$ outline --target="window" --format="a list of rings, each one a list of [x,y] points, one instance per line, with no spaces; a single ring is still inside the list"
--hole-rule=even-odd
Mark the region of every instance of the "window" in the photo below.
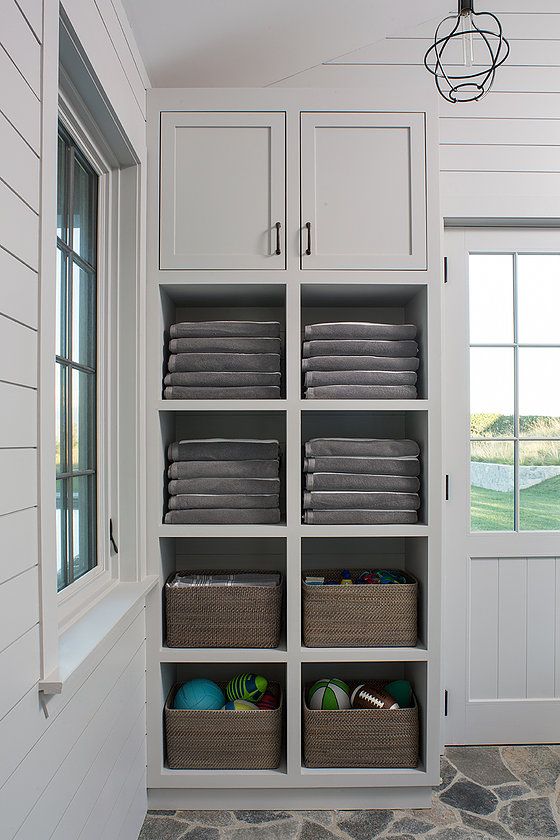
[[[560,529],[560,318],[560,253],[529,253],[475,254],[469,256],[470,335],[471,515],[471,531],[547,531]]]
[[[97,566],[97,331],[97,224],[98,176],[68,133],[60,126],[58,141],[57,222],[56,307],[56,502],[57,590],[61,591]]]

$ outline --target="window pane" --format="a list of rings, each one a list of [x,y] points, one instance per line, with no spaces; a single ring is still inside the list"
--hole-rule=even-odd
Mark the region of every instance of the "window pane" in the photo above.
[[[95,531],[96,513],[96,476],[80,476],[70,480],[72,484],[73,530],[73,580],[76,580],[96,565],[96,535]]]
[[[65,366],[58,363],[55,366],[55,425],[56,447],[56,470],[57,474],[67,471],[66,442],[66,426],[67,422],[66,411],[67,402],[66,381],[67,372]]]
[[[513,342],[513,258],[511,254],[501,255],[497,254],[485,255],[470,254],[469,259],[469,291],[470,343],[475,344],[500,344]]]
[[[67,288],[66,284],[67,268],[67,260],[63,252],[57,248],[56,270],[56,355],[63,357],[67,357],[67,320],[66,316],[67,308]]]
[[[517,271],[518,279],[518,339],[520,343],[545,344],[560,344],[560,320],[558,316],[560,309],[560,255],[552,254],[542,255],[519,255]]]
[[[514,527],[514,442],[498,441],[471,442],[471,531],[512,531]]]
[[[91,265],[95,265],[96,259],[96,199],[97,177],[85,168],[77,156],[74,159],[73,228],[73,241],[72,246],[74,251]]]
[[[520,460],[519,473],[520,496],[519,523],[520,530],[530,531],[537,530],[560,530],[560,441],[533,441],[519,443]]]
[[[514,350],[509,348],[470,348],[470,385],[471,437],[512,437],[514,432]]]
[[[95,444],[96,380],[94,375],[76,370],[72,370],[72,471],[81,471],[95,468]]]
[[[72,360],[81,364],[94,368],[96,359],[96,284],[94,275],[81,269],[78,265],[73,264],[72,287]]]
[[[560,348],[519,348],[519,413],[520,435],[531,437],[560,437]]]
[[[66,494],[66,481],[60,479],[56,481],[56,540],[57,562],[57,591],[59,591],[67,585],[67,517]]]
[[[67,242],[67,195],[66,162],[67,148],[65,143],[59,134],[58,139],[57,174],[57,236],[65,242]]]

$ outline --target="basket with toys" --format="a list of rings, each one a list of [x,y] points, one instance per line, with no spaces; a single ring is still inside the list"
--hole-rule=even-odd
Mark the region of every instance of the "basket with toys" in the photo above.
[[[388,682],[377,680],[348,683],[338,678],[323,678],[306,687],[303,703],[303,739],[305,764],[310,767],[414,768],[418,765],[419,737],[419,724],[418,707],[411,684],[406,680],[399,679]]]
[[[278,684],[268,682],[264,676],[250,673],[240,673],[225,683],[198,678],[173,687],[167,698],[164,711],[167,763],[170,769],[274,769],[280,764],[282,744],[282,691]]]
[[[416,578],[407,572],[391,569],[340,571],[330,569],[307,572],[302,580],[303,642],[306,647],[334,647],[415,646],[417,642],[417,616],[418,584]]]

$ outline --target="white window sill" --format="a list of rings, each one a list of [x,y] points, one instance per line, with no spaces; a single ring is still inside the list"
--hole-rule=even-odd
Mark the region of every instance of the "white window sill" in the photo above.
[[[151,575],[138,582],[121,582],[116,585],[89,610],[60,635],[58,669],[39,682],[39,691],[46,695],[61,694],[67,681],[77,675],[81,669],[87,668],[87,660],[95,650],[110,635],[119,630],[119,625],[125,625],[128,616],[158,583],[158,576]]]

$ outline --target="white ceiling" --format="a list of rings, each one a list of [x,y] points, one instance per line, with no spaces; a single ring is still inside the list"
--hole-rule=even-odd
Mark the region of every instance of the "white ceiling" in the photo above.
[[[329,60],[446,13],[450,0],[423,0],[419,3],[412,0],[122,0],[153,87],[266,86]]]

